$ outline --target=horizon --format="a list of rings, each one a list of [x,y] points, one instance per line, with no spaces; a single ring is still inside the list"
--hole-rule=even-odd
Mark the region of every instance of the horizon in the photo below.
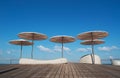
[[[18,34],[22,32],[36,32],[46,34],[48,38],[45,40],[35,41],[34,50],[34,59],[47,60],[61,58],[61,44],[52,42],[50,42],[50,38],[54,36],[61,35],[65,35],[72,36],[76,38],[77,35],[84,32],[100,30],[98,31],[105,31],[109,33],[109,35],[101,40],[105,40],[105,44],[95,45],[95,54],[97,54],[102,59],[107,59],[114,58],[112,59],[120,58],[120,47],[119,43],[120,37],[119,38],[120,28],[120,4],[119,6],[120,1],[118,0],[108,0],[110,1],[104,0],[90,0],[92,1],[86,0],[57,0],[59,1],[53,0],[49,1],[49,0],[42,1],[36,0],[35,1],[31,0],[19,0],[21,1],[15,0],[3,0],[5,1],[0,1],[0,30],[1,28],[0,34],[1,38],[0,39],[1,44],[0,45],[0,59],[19,59],[20,53],[20,46],[13,45],[9,44],[9,41],[19,39]],[[79,44],[83,41],[81,40],[76,40],[75,42],[69,43],[64,44],[64,57],[68,59],[68,61],[73,62],[79,62],[80,58],[85,55],[91,53],[91,46],[87,46]],[[23,58],[30,58],[31,56],[31,46],[23,46]]]

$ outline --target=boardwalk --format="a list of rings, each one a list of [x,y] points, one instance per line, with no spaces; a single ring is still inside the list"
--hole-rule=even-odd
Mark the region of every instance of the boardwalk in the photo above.
[[[10,65],[0,66],[0,78],[120,78],[120,66],[116,66],[102,65],[98,65],[82,64],[71,63],[69,64],[65,64],[49,65]]]

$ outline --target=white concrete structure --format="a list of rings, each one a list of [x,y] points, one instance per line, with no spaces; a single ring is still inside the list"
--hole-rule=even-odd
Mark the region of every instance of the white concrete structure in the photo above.
[[[86,55],[82,57],[81,56],[80,63],[87,63],[92,64],[92,62],[91,55],[89,54],[87,55]],[[101,64],[101,60],[99,56],[98,55],[94,55],[95,57],[95,64]]]
[[[22,58],[19,60],[19,64],[58,64],[67,63],[67,59],[65,58],[61,58],[53,60],[38,60],[32,59]]]
[[[120,60],[112,60],[112,65],[119,65],[120,67]]]

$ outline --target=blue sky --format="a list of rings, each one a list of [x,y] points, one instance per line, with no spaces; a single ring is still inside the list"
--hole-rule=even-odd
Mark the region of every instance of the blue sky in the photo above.
[[[119,42],[120,38],[119,36],[120,30],[119,32],[120,26],[120,1],[118,0],[66,0],[1,0],[0,3],[0,43],[1,41],[0,48],[0,59],[11,58],[17,59],[19,56],[20,47],[18,46],[12,45],[8,43],[10,39],[11,40],[18,39],[17,34],[21,32],[37,32],[45,34],[48,36],[48,40],[39,41],[35,41],[34,52],[34,58],[37,59],[53,59],[58,58],[61,56],[60,49],[61,44],[57,44],[49,41],[50,37],[58,35],[67,35],[75,37],[80,33],[88,31],[97,30],[101,30],[106,31],[110,34],[109,35],[108,37],[104,38],[105,42],[105,44],[103,44],[95,46],[95,54],[99,55],[102,58],[109,58],[110,55],[114,58],[120,58],[120,47]],[[79,61],[80,57],[91,52],[89,50],[90,46],[88,46],[80,45],[81,40],[76,40],[76,42],[70,43],[64,45],[65,47],[64,57],[65,57],[70,61]],[[23,57],[26,58],[30,58],[31,46],[25,47],[27,46],[23,47]]]

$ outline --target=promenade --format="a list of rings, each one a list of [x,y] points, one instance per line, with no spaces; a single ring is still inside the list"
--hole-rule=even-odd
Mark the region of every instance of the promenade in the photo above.
[[[16,65],[6,65],[0,66],[0,78],[120,78],[120,66],[103,65],[97,65],[85,64],[73,63],[69,63],[67,64],[58,64],[42,65],[18,65],[20,64]]]

